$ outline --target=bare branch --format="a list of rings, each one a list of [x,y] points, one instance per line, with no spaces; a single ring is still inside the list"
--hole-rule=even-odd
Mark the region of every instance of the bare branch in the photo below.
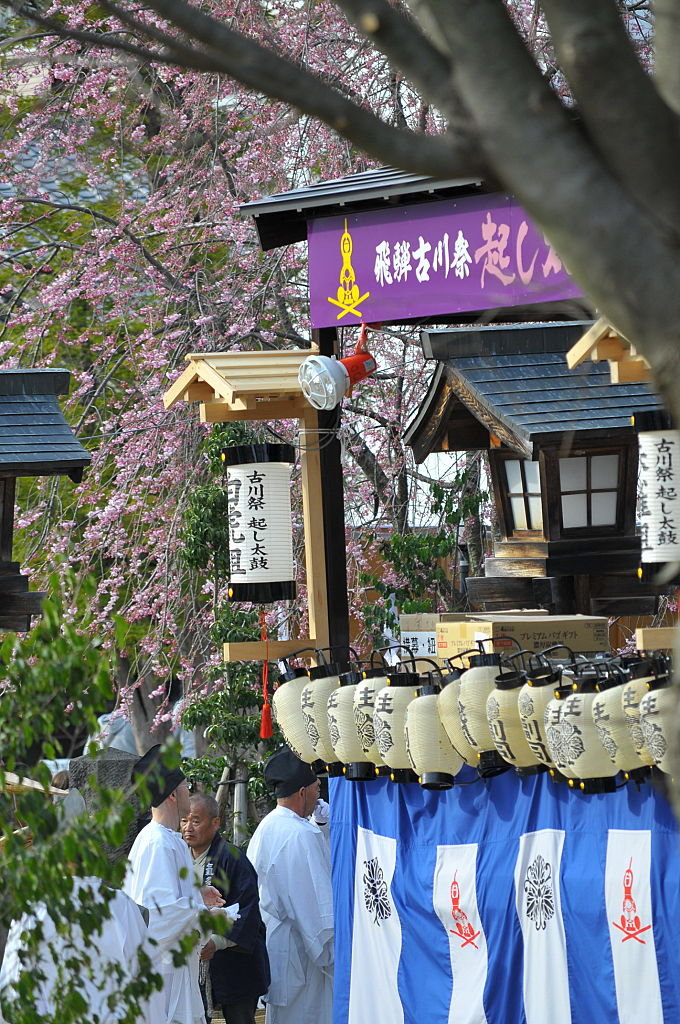
[[[655,0],[654,7],[655,35],[655,71],[657,84],[661,94],[672,109],[680,114],[680,62],[677,57],[680,52],[680,3],[676,0]]]
[[[649,361],[669,357],[668,323],[680,321],[680,270],[674,250],[606,168],[546,83],[516,31],[501,0],[430,0],[451,48],[459,91],[465,96],[480,134],[480,143],[498,177],[550,239],[590,299],[628,337],[643,345]],[[634,282],[635,295],[621,285],[623,281]],[[672,314],[669,309],[669,295],[674,296]]]
[[[659,229],[672,235],[676,243],[680,232],[680,195],[676,182],[677,168],[680,164],[680,124],[674,112],[668,107],[639,63],[614,1],[570,0],[542,0],[561,66],[567,77],[593,146],[602,154],[604,164],[648,214],[654,218]]]
[[[357,146],[383,162],[421,173],[443,176],[481,174],[485,168],[479,153],[469,138],[452,138],[451,134],[427,137],[390,126],[368,110],[351,101],[311,72],[238,33],[183,0],[149,0],[149,6],[190,37],[201,43],[200,57],[202,69],[226,74],[252,89],[295,106],[304,113],[319,118]],[[198,62],[199,51],[192,48]],[[122,18],[121,8],[117,8],[118,16]],[[428,52],[435,52],[428,44]]]
[[[471,132],[471,119],[453,85],[450,58],[424,35],[416,21],[401,9],[384,0],[336,0],[339,7],[344,11],[354,24],[390,61],[395,68],[400,68],[431,103],[445,111],[449,119],[450,127],[459,132]],[[427,4],[422,4],[422,16],[427,15]]]

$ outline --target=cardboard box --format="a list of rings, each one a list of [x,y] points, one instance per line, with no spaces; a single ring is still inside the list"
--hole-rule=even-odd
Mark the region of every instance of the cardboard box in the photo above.
[[[609,650],[608,618],[598,616],[508,615],[504,613],[492,613],[462,622],[447,623],[442,621],[437,628],[437,644],[438,656],[443,659],[455,657],[472,647],[480,640],[494,640],[493,644],[487,642],[483,647],[488,652],[509,653],[519,649],[509,638],[515,639],[522,649],[538,652],[556,644],[563,643],[577,654]]]
[[[406,614],[400,615],[400,643],[411,651],[415,657],[432,658],[437,660],[436,629],[441,617],[439,613],[421,613],[419,614]],[[406,651],[400,653],[405,657]]]
[[[635,631],[635,641],[637,650],[642,651],[667,650],[673,650],[678,638],[677,627],[672,626],[670,627],[644,627],[640,628]]]
[[[478,616],[468,613],[443,612],[437,613],[401,614],[399,618],[400,624],[400,643],[412,651],[415,657],[431,658],[441,665],[441,660],[437,648],[437,628],[440,622],[462,622],[467,621]],[[419,671],[428,671],[433,667],[424,662],[422,666],[418,666]]]

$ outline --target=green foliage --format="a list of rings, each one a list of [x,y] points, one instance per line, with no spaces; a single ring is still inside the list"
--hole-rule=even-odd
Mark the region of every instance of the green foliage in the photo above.
[[[65,618],[64,605],[68,598],[86,609],[95,591],[92,579],[78,583],[71,573],[53,574],[49,591],[55,596],[44,602],[42,618],[24,638],[8,633],[0,644],[0,685],[3,691],[0,706],[0,744],[6,768],[13,771],[17,765],[36,764],[42,759],[69,755],[71,744],[95,728],[97,714],[112,695],[113,670],[108,653],[102,649],[100,638],[86,629],[93,614],[86,615],[76,623]]]
[[[89,978],[96,987],[115,979],[116,1020],[131,1024],[138,1020],[138,1002],[161,982],[146,957],[138,978],[126,982],[115,965],[103,965],[98,955],[96,938],[109,911],[110,898],[124,877],[125,859],[111,860],[108,851],[122,847],[135,813],[128,797],[122,791],[99,788],[95,807],[89,814],[68,820],[44,792],[32,790],[12,795],[0,793],[3,883],[0,899],[0,924],[6,927],[21,918],[24,929],[22,968],[14,1000],[0,995],[0,1013],[14,1024],[93,1024],[92,1013],[73,977]],[[50,771],[39,761],[66,752],[75,735],[93,730],[103,703],[112,693],[113,664],[98,639],[86,629],[93,613],[85,610],[76,627],[64,610],[70,607],[90,608],[95,585],[90,579],[77,585],[73,575],[65,571],[51,579],[52,599],[45,601],[43,617],[26,637],[8,635],[0,645],[0,742],[5,768],[47,784]],[[46,932],[41,955],[55,966],[60,999],[52,1018],[37,1011],[35,987],[41,976],[35,960],[44,932],[29,915],[47,906],[55,935]],[[101,899],[92,895],[97,882],[76,882],[74,878],[102,880]],[[4,789],[5,772],[0,772],[0,789]]]

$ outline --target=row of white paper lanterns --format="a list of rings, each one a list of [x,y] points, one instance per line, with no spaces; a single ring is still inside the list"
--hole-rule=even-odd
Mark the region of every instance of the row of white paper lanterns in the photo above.
[[[669,732],[677,700],[666,675],[656,677],[641,660],[637,677],[612,685],[597,674],[574,681],[547,665],[528,679],[524,673],[501,668],[499,656],[486,654],[471,658],[471,668],[445,676],[443,688],[422,685],[422,676],[402,671],[388,676],[381,669],[339,674],[334,667],[288,670],[273,695],[275,717],[289,746],[307,763],[323,762],[331,774],[344,774],[351,779],[367,779],[383,773],[396,781],[419,781],[425,788],[449,788],[464,763],[477,768],[484,778],[513,768],[522,776],[546,770],[585,791],[613,789],[618,772],[632,775],[653,765],[668,773]]]

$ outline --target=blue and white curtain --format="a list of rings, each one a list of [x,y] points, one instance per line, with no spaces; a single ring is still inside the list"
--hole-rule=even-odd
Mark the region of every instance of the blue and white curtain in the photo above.
[[[542,776],[520,780],[511,772],[482,783],[470,770],[465,768],[455,789],[439,794],[381,779],[367,783],[331,780],[333,867],[336,923],[335,1024],[680,1024],[680,841],[670,807],[654,787],[628,785],[609,795],[585,796]]]

